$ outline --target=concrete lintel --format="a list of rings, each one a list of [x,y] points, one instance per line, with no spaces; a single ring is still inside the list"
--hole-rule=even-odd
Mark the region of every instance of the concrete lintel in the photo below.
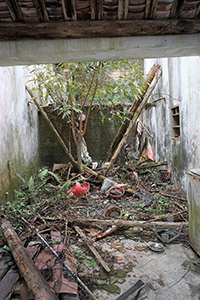
[[[182,57],[183,56],[200,56],[200,34],[192,34],[190,35],[153,36],[143,37],[133,37],[111,38],[78,39],[64,40],[33,40],[0,42],[0,66],[22,65],[31,64],[50,63],[67,62],[90,61],[100,60],[119,59],[144,58]]]

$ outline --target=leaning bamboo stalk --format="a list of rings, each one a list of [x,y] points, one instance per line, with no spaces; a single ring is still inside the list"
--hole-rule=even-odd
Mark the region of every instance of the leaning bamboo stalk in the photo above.
[[[113,165],[123,145],[126,141],[127,138],[130,134],[137,120],[141,114],[143,109],[145,106],[157,83],[162,73],[161,69],[159,68],[146,94],[136,111],[133,118],[130,122],[128,127],[123,137],[117,147],[114,153],[106,170],[105,175],[106,175]]]
[[[57,296],[51,291],[49,286],[42,275],[36,267],[34,263],[26,251],[22,243],[13,228],[9,221],[4,221],[2,225],[2,229],[4,230],[4,234],[7,240],[7,242],[10,248],[16,263],[22,275],[25,280],[28,287],[33,293],[35,297],[34,299],[39,300],[58,300]]]
[[[134,115],[135,111],[142,101],[148,89],[148,88],[152,81],[154,77],[160,66],[158,65],[153,65],[146,79],[142,90],[138,95],[138,96],[134,101],[132,105],[129,110],[129,114],[127,118],[132,119],[133,115]],[[113,142],[110,150],[110,154],[108,158],[108,160],[109,162],[116,149],[120,141],[123,137],[129,124],[129,121],[126,119],[122,125],[121,125]]]
[[[26,89],[32,98],[37,107],[40,111],[42,115],[52,130],[60,144],[62,145],[63,149],[67,155],[72,164],[77,171],[79,171],[79,167],[78,165],[71,154],[70,153],[64,142],[57,131],[52,123],[48,117],[44,110],[41,106],[32,92],[28,86],[24,86],[26,87]]]

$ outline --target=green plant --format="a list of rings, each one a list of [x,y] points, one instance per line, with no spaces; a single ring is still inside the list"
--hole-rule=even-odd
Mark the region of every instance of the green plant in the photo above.
[[[7,246],[2,247],[4,248],[0,248],[0,253],[4,253],[5,255],[5,262],[6,262],[8,266],[11,266],[15,264],[15,262],[11,251],[9,247]]]

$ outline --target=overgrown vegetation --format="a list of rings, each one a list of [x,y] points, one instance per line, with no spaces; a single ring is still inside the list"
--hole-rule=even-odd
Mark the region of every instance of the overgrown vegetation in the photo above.
[[[141,66],[135,59],[128,61],[87,62],[83,63],[67,63],[55,65],[41,65],[32,71],[33,80],[38,87],[41,101],[43,105],[51,103],[56,111],[68,122],[71,127],[73,138],[77,149],[78,171],[82,173],[83,169],[82,160],[86,163],[91,163],[92,160],[89,155],[84,137],[87,127],[88,119],[94,102],[107,104],[108,103],[131,102],[141,94],[143,89],[143,74]],[[128,113],[117,110],[114,110],[113,115],[117,115],[122,123],[128,117]],[[102,112],[102,121],[105,117]]]

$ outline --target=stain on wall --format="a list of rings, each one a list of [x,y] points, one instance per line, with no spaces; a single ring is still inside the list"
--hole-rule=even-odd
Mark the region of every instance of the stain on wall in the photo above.
[[[156,161],[167,160],[168,164],[172,169],[172,179],[175,184],[186,191],[188,184],[188,171],[192,169],[199,168],[200,160],[200,119],[199,115],[200,107],[200,71],[199,67],[200,63],[200,59],[199,55],[194,57],[163,58],[161,59],[147,59],[144,61],[145,69],[145,73],[155,63],[160,64],[162,69],[162,76],[158,83],[150,101],[165,97],[165,103],[162,101],[157,102],[156,107],[149,109],[148,114],[143,115],[144,121],[148,128],[154,134],[154,138],[152,141]],[[171,129],[171,108],[179,104],[180,112],[181,134],[179,139],[173,139]]]

